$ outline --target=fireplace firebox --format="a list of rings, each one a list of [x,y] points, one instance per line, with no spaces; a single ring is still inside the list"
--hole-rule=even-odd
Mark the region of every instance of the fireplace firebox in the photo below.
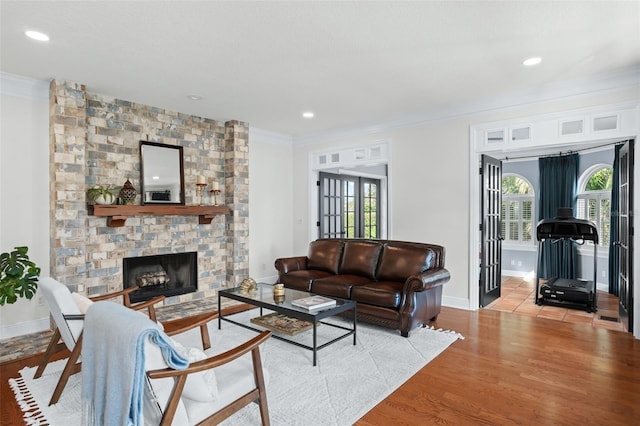
[[[197,291],[197,252],[192,252],[124,258],[123,261],[123,283],[125,289],[134,286],[139,286],[138,290],[130,293],[130,299],[132,303],[145,301],[155,297],[163,295],[167,297],[179,295]]]

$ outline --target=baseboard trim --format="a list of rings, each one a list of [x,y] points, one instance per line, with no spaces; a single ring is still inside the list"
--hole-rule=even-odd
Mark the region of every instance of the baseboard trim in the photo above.
[[[479,307],[472,308],[469,299],[446,296],[443,296],[442,301],[442,305],[448,307],[466,310],[475,310]]]
[[[28,334],[44,331],[50,329],[50,324],[49,317],[44,317],[39,319],[21,322],[13,324],[0,326],[0,340],[11,338]]]
[[[273,284],[278,282],[279,275],[272,275],[272,276],[262,277],[256,279],[256,281],[260,283],[264,283]]]
[[[506,270],[502,270],[502,276],[515,277],[523,278],[529,275],[530,274],[534,274],[534,278],[535,276],[535,271],[526,271]]]

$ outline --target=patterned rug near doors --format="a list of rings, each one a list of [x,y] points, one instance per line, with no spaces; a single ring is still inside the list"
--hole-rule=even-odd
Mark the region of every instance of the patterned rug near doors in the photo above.
[[[454,342],[463,336],[455,332],[423,328],[414,330],[408,339],[401,337],[398,332],[359,323],[357,330],[357,344],[349,337],[318,351],[318,366],[312,367],[312,352],[275,339],[269,339],[262,349],[264,367],[268,370],[270,379],[267,385],[267,397],[272,425],[344,425],[353,423]],[[25,368],[20,371],[20,378],[9,380],[28,425],[70,425],[81,424],[80,394],[81,390],[81,374],[76,374],[69,381],[58,404],[47,406],[64,364],[64,360],[49,364],[41,379],[33,380],[34,368]],[[254,336],[255,332],[224,322],[220,331],[214,320],[209,326],[212,342],[211,354],[221,352]],[[260,424],[259,408],[253,403],[222,423],[226,425],[249,425]],[[177,337],[176,340],[186,346],[199,346],[199,333],[195,330]],[[333,327],[318,327],[319,341],[332,338]],[[251,318],[259,316],[258,310],[252,310],[235,317],[248,324]],[[311,330],[295,335],[296,339],[307,339],[307,345],[311,342]]]

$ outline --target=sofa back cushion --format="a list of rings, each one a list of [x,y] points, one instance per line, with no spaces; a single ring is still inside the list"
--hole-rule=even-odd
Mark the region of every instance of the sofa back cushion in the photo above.
[[[308,269],[314,269],[326,271],[334,274],[338,273],[340,263],[344,244],[341,240],[325,239],[320,239],[310,243],[308,255]]]
[[[357,275],[372,279],[374,279],[380,253],[382,249],[382,244],[375,242],[353,241],[345,241],[342,262],[340,269],[340,274],[346,274]]]
[[[383,249],[382,256],[376,276],[377,281],[400,281],[404,282],[409,276],[421,273],[434,266],[436,256],[432,249],[424,247],[414,246],[410,244],[396,243],[386,243]]]

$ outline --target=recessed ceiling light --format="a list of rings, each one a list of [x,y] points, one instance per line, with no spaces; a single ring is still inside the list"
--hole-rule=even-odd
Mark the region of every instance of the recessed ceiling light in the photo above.
[[[314,113],[309,111],[310,112],[304,112],[303,111],[302,116],[305,118],[309,119],[314,117]]]
[[[188,99],[196,101],[194,100],[202,100],[203,98],[202,96],[196,95],[187,95]]]
[[[542,58],[538,57],[532,57],[525,60],[524,60],[522,64],[525,66],[531,66],[538,65],[542,60]]]
[[[50,40],[49,36],[43,33],[36,31],[31,30],[27,30],[26,32],[25,30],[25,35],[30,38],[39,41],[48,41]]]
[[[158,180],[161,178],[158,176],[152,176],[152,179],[154,180]]]

